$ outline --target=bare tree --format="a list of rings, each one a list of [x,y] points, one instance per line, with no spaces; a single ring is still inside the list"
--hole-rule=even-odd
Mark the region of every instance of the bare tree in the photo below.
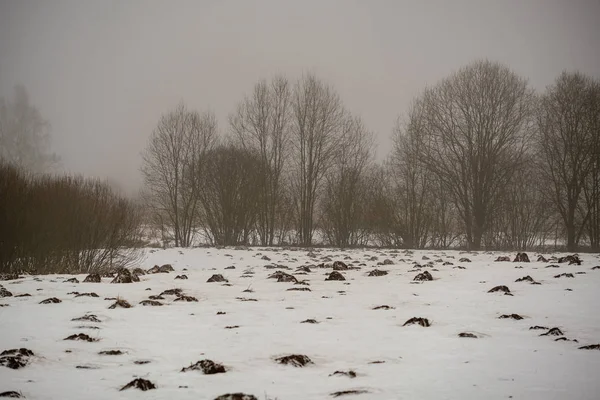
[[[315,207],[325,174],[334,161],[334,155],[338,144],[345,113],[339,96],[332,88],[319,80],[314,75],[308,74],[298,81],[295,86],[292,101],[292,128],[293,158],[296,164],[293,180],[293,189],[296,197],[297,229],[298,236],[302,244],[308,246],[312,244],[314,227]]]
[[[563,72],[541,98],[538,116],[538,141],[540,160],[540,169],[550,186],[553,201],[563,221],[566,232],[568,250],[572,252],[576,249],[590,215],[590,209],[585,207],[582,201],[587,181],[597,162],[594,152],[597,151],[596,142],[598,133],[597,116],[598,111],[593,109],[593,80],[579,73],[569,73]],[[594,203],[593,184],[588,198]]]
[[[262,171],[266,174],[261,178],[265,181],[261,186],[260,211],[257,223],[258,232],[262,245],[273,245],[276,234],[276,229],[282,229],[282,225],[277,228],[278,214],[282,212],[283,182],[283,170],[285,162],[285,158],[289,151],[290,112],[291,90],[287,79],[283,77],[276,77],[269,83],[263,80],[256,84],[251,95],[247,97],[238,105],[237,110],[229,119],[232,132],[244,149],[255,151],[259,154],[263,165],[269,166]]]
[[[445,189],[453,199],[465,228],[467,245],[472,249],[480,249],[482,236],[488,228],[490,218],[498,204],[499,194],[513,177],[515,169],[522,163],[529,137],[533,94],[524,80],[502,65],[487,61],[478,61],[463,68],[434,87],[426,90],[422,98],[425,120],[422,127],[422,143],[419,154],[428,169],[442,181]]]
[[[41,173],[57,166],[59,159],[55,154],[50,153],[49,149],[50,145],[49,123],[42,117],[37,108],[30,104],[26,89],[21,85],[17,85],[14,90],[14,96],[11,102],[0,97],[0,159],[6,162],[34,173]]]
[[[217,124],[214,115],[208,112],[201,115],[197,112],[188,110],[185,105],[180,104],[172,111],[162,116],[151,136],[143,156],[142,172],[144,177],[145,189],[148,205],[152,209],[156,221],[160,221],[165,232],[172,232],[175,246],[187,247],[191,245],[197,223],[199,194],[202,186],[197,183],[202,169],[204,155],[214,146],[217,135]]]
[[[260,155],[252,150],[246,150],[230,144],[218,146],[206,155],[206,165],[202,179],[203,189],[199,194],[201,199],[205,233],[212,245],[227,245],[248,244],[250,235],[253,231],[258,214],[262,180],[265,175],[264,168]]]
[[[335,163],[325,175],[324,194],[321,206],[322,210],[321,222],[325,235],[330,243],[339,247],[357,246],[367,244],[369,231],[365,228],[366,224],[364,220],[368,203],[367,194],[367,187],[368,183],[365,174],[373,157],[373,135],[365,127],[361,119],[348,117],[343,125],[339,144],[334,155]]]
[[[420,101],[415,101],[409,113],[408,120],[404,123],[398,119],[394,133],[394,144],[391,156],[391,168],[395,188],[394,193],[396,197],[397,206],[396,211],[397,215],[395,219],[398,224],[396,231],[401,232],[403,245],[407,248],[422,248],[427,245],[433,219],[433,208],[434,204],[432,192],[432,186],[435,182],[431,177],[420,157],[423,144],[422,138],[425,120],[423,107]]]
[[[584,195],[587,209],[589,216],[587,223],[587,234],[592,251],[600,252],[600,82],[594,81],[590,88],[589,95],[589,112],[586,119],[591,133],[591,139],[590,152],[592,165],[584,189]]]

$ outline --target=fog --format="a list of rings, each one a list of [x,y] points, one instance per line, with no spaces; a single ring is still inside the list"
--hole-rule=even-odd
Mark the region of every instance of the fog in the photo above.
[[[219,120],[221,133],[227,133],[229,113],[258,80],[283,73],[293,81],[306,71],[313,72],[338,90],[346,106],[376,133],[379,159],[388,152],[391,131],[397,117],[407,111],[410,101],[421,91],[471,61],[482,58],[502,62],[529,80],[534,89],[544,89],[564,70],[575,70],[600,78],[600,1],[371,1],[113,1],[2,1],[0,5],[0,95],[9,96],[14,84],[25,84],[32,102],[52,125],[53,150],[61,156],[65,171],[110,178],[128,193],[135,193],[140,186],[140,153],[160,116],[181,101],[197,110],[213,109]]]

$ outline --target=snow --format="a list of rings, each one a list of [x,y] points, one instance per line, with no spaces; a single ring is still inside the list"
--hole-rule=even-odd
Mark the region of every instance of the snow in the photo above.
[[[340,397],[362,399],[595,399],[600,391],[600,351],[577,349],[584,345],[600,343],[600,269],[591,270],[600,263],[599,255],[583,254],[581,266],[560,264],[560,268],[546,268],[547,263],[492,262],[499,255],[516,255],[507,253],[462,254],[456,251],[416,251],[411,254],[386,250],[315,250],[318,259],[309,258],[307,251],[254,249],[195,249],[146,250],[147,256],[140,266],[144,269],[169,262],[176,272],[141,276],[141,283],[111,284],[108,277],[102,283],[63,283],[71,275],[31,277],[0,283],[15,295],[29,292],[30,297],[0,299],[0,325],[0,351],[24,346],[36,354],[26,367],[16,370],[0,367],[0,391],[16,390],[29,399],[213,399],[225,393],[243,392],[261,399],[280,400],[332,398],[330,393],[361,388],[369,393]],[[355,259],[367,265],[358,270],[342,271],[348,281],[324,281],[331,269],[314,268],[306,276],[294,273],[297,266],[320,263],[325,256],[351,264]],[[171,288],[181,288],[185,294],[196,297],[199,302],[173,302],[175,296],[165,296],[162,307],[143,307],[137,303]],[[277,270],[263,267],[274,263],[286,265],[299,280],[308,279],[310,287],[278,282],[266,277]],[[423,264],[422,256],[454,262],[453,266],[435,262],[433,267],[423,268],[431,272],[435,281],[414,283],[413,261]],[[183,368],[205,358],[226,365],[228,373],[205,375],[198,371],[180,372]],[[315,363],[302,368],[277,364],[273,358],[290,354],[305,354]],[[118,390],[138,376],[157,384],[157,389],[143,392],[136,389]],[[554,341],[555,336],[539,337],[546,331],[528,330],[535,325],[560,328],[571,341]],[[129,301],[134,308],[109,310],[110,302],[103,298],[119,296]],[[65,336],[82,332],[100,340],[92,343],[64,341]],[[428,317],[432,327],[402,326],[410,317]],[[87,313],[98,315],[102,323],[70,321]],[[514,296],[486,292],[496,285],[507,285]],[[232,286],[205,282],[214,274],[222,274]],[[99,298],[67,296],[71,291],[98,293]],[[376,265],[371,256],[393,259],[395,265]],[[101,350],[120,349],[127,354],[114,356],[98,355]],[[368,272],[374,268],[390,271],[387,276],[367,277]],[[498,319],[499,315],[516,313],[526,317],[522,320]],[[330,375],[339,370],[357,372],[357,378]],[[542,285],[514,281],[529,274]],[[42,305],[38,302],[50,297],[58,297],[63,303]],[[562,272],[581,272],[573,278],[552,278]],[[460,332],[474,332],[479,338],[458,338]],[[311,291],[286,291],[292,287],[309,287]],[[178,274],[187,274],[189,280],[173,280]],[[395,308],[387,310],[372,310],[382,304]],[[241,277],[245,270],[253,270],[253,277]],[[318,324],[299,323],[310,318],[318,320]],[[135,365],[135,360],[149,360],[149,364]],[[471,263],[458,262],[461,257],[471,258]],[[240,301],[241,296],[259,301]],[[82,364],[96,369],[77,369]],[[97,325],[100,329],[78,328]],[[538,255],[528,254],[533,262]],[[75,276],[82,282],[86,275]],[[271,261],[260,259],[267,254]],[[460,264],[467,269],[452,268]],[[250,287],[254,293],[242,292]]]

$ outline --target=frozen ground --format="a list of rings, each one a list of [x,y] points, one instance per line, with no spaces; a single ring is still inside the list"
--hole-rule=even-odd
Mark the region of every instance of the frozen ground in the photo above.
[[[14,390],[31,399],[213,399],[226,393],[243,392],[261,399],[297,400],[333,398],[332,392],[361,389],[368,393],[339,397],[343,399],[596,399],[600,397],[600,350],[580,350],[581,346],[600,343],[600,272],[598,255],[581,255],[582,265],[558,264],[559,268],[545,268],[557,262],[536,262],[538,254],[528,253],[532,263],[494,262],[496,256],[514,254],[428,251],[402,252],[370,250],[319,250],[312,257],[305,251],[249,249],[150,250],[141,268],[170,263],[176,271],[142,276],[140,283],[110,284],[110,277],[99,283],[83,283],[85,275],[76,276],[81,283],[64,283],[70,276],[40,276],[0,282],[14,296],[1,298],[0,351],[24,347],[35,352],[25,367],[15,370],[0,366],[0,392]],[[173,287],[183,289],[184,294],[198,298],[198,302],[174,302],[175,296],[165,296],[163,307],[141,306],[139,302]],[[228,372],[208,376],[199,371],[180,372],[182,368],[205,358],[224,364]],[[324,281],[332,269],[315,267],[338,260],[361,268],[341,272],[347,281]],[[273,263],[289,267],[285,271],[309,283],[309,287],[266,278],[278,269],[265,268]],[[291,354],[307,355],[314,363],[301,368],[276,363],[273,358]],[[119,389],[138,376],[156,384],[157,390]],[[434,280],[415,284],[415,262],[423,264],[434,263],[421,269],[432,273]],[[561,336],[538,336],[547,330],[529,330],[534,325],[559,328],[570,341],[554,341]],[[108,309],[118,295],[134,305],[129,309]],[[432,326],[402,326],[411,317],[428,318]],[[79,333],[89,334],[96,342],[64,341],[67,336]],[[487,292],[496,285],[507,285],[514,296]],[[206,282],[214,274],[223,274],[231,285]],[[86,314],[96,314],[100,323],[71,321]],[[356,371],[357,377],[329,376],[336,371]],[[74,297],[72,291],[97,293],[99,297]],[[296,272],[297,266],[314,265],[306,276]],[[390,272],[385,276],[367,276],[373,268]],[[523,315],[523,320],[499,319],[501,314]],[[529,275],[542,285],[514,281]],[[122,355],[98,355],[102,350],[122,350]],[[57,304],[38,304],[51,296],[63,301]],[[476,334],[478,339],[457,337],[462,331]],[[187,274],[188,280],[174,280],[177,274]],[[287,291],[295,287],[310,288],[310,291]],[[394,265],[376,265],[386,259],[392,260]],[[573,278],[553,276],[573,272]],[[300,322],[314,318],[318,324]],[[391,309],[372,309],[385,304]],[[465,256],[473,262],[458,262]],[[28,292],[32,297],[14,297]],[[133,362],[142,360],[151,362],[140,365]]]

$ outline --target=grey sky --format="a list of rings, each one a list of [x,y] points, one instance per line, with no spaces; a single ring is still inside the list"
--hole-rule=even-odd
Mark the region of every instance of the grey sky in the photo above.
[[[308,70],[335,86],[348,108],[361,117],[378,138],[380,158],[389,150],[389,137],[397,115],[405,113],[412,98],[426,87],[475,59],[486,58],[504,63],[529,80],[534,88],[543,89],[563,70],[576,70],[600,78],[600,0],[578,1],[533,0],[475,1],[460,0],[434,1],[349,0],[181,1],[0,0],[0,94],[9,96],[15,83],[25,84],[32,101],[52,124],[53,148],[61,156],[66,170],[115,179],[129,192],[139,187],[140,152],[160,115],[182,100],[197,110],[211,109],[218,115],[221,131],[227,130],[227,116],[257,80],[282,73],[294,80]]]

